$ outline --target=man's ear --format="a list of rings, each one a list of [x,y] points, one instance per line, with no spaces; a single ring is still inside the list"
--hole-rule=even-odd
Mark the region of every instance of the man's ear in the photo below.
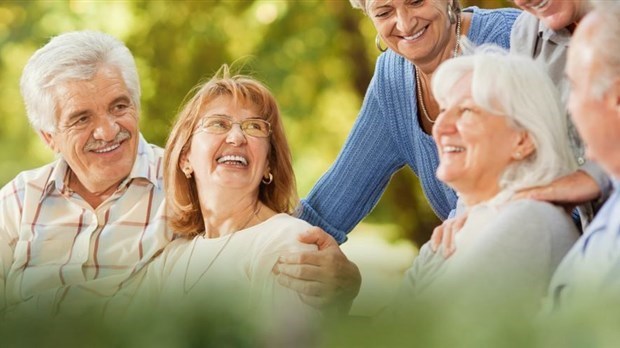
[[[617,111],[616,112],[619,117],[620,117],[620,77],[618,77],[612,85],[612,86],[609,91],[610,95],[610,101],[612,104],[612,108]]]
[[[60,152],[59,151],[55,142],[52,134],[44,131],[43,130],[39,130],[39,135],[42,140],[47,144],[50,149],[56,153]]]

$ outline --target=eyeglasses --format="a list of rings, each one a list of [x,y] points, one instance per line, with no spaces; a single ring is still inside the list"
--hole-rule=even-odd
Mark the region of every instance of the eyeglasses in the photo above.
[[[271,133],[271,127],[270,123],[262,119],[254,118],[246,119],[240,122],[233,122],[231,118],[227,116],[211,116],[201,119],[198,128],[194,133],[195,134],[203,131],[212,134],[224,134],[230,131],[234,124],[238,124],[244,135],[261,138],[268,137]]]

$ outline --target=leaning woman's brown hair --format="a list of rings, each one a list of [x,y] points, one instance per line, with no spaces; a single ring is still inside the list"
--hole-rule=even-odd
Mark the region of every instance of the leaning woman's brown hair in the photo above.
[[[259,189],[259,200],[277,213],[291,213],[298,201],[290,151],[285,135],[277,104],[271,92],[261,83],[250,77],[242,75],[231,75],[228,65],[223,65],[209,81],[194,88],[190,93],[196,91],[178,115],[166,145],[164,157],[164,181],[166,188],[166,200],[169,225],[175,233],[189,238],[203,232],[205,228],[194,177],[187,179],[179,164],[180,159],[189,150],[193,134],[207,106],[221,96],[230,97],[234,103],[240,103],[254,110],[258,116],[271,123],[272,133],[269,138],[270,146],[268,157],[269,165],[274,180],[268,185],[261,182]]]

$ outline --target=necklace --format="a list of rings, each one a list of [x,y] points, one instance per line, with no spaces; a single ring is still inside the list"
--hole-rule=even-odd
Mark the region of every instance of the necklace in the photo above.
[[[424,102],[422,94],[421,85],[420,72],[417,66],[415,66],[416,80],[418,100],[418,105],[419,105],[423,115],[431,124],[435,124],[435,119],[430,118],[426,108]],[[461,25],[461,16],[457,14],[456,33],[456,42],[452,58],[456,57],[458,55],[458,51],[460,47]]]
[[[242,227],[237,230],[232,232],[226,240],[223,245],[216,254],[211,260],[205,269],[191,286],[187,287],[187,277],[189,272],[189,268],[195,247],[198,236],[194,238],[187,263],[185,272],[184,276],[183,285],[184,294],[186,295],[198,284],[201,279],[213,265],[218,258],[229,243],[235,233],[246,228],[247,226],[254,217],[258,218],[258,214],[261,208],[260,203],[256,210],[254,211],[243,225]]]

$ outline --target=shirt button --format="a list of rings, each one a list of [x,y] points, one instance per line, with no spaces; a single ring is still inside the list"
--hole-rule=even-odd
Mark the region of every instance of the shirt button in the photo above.
[[[584,164],[585,163],[585,159],[582,157],[578,157],[577,161],[580,166]]]

